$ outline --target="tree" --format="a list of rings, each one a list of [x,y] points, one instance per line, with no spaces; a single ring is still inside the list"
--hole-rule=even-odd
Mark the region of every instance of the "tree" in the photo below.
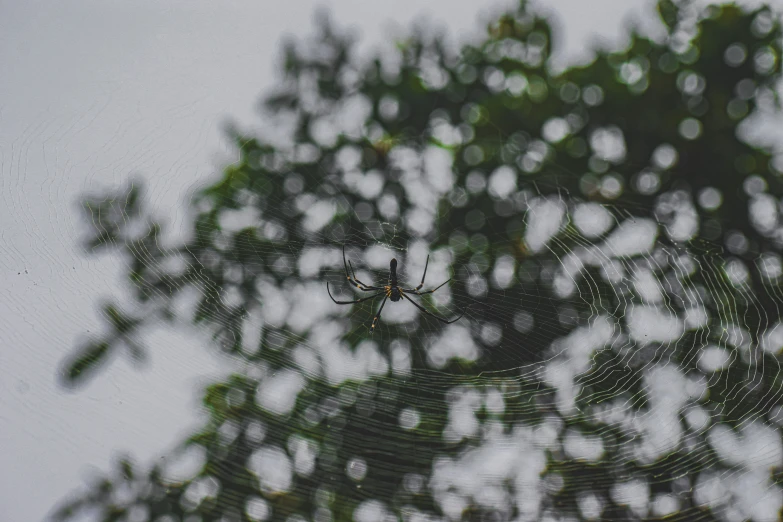
[[[287,138],[264,138],[231,128],[240,158],[195,200],[191,239],[179,244],[162,244],[160,223],[145,211],[137,184],[120,194],[89,197],[84,206],[96,232],[88,246],[94,251],[115,250],[130,260],[136,313],[105,305],[114,333],[80,348],[67,363],[65,385],[77,385],[119,348],[144,357],[135,334],[153,318],[176,322],[175,300],[191,287],[199,296],[191,321],[208,327],[219,350],[247,362],[248,371],[208,387],[203,398],[211,419],[182,446],[203,448],[206,463],[195,477],[173,484],[158,467],[140,471],[127,459],[83,496],[62,506],[55,518],[67,521],[82,509],[97,509],[99,520],[307,520],[446,519],[537,520],[551,517],[721,519],[734,512],[757,519],[775,518],[781,505],[778,419],[783,391],[780,362],[781,180],[781,159],[743,140],[742,131],[757,110],[778,111],[775,83],[780,79],[781,26],[768,7],[747,11],[731,4],[699,10],[687,1],[663,0],[657,5],[668,32],[664,42],[653,41],[632,28],[627,49],[598,51],[594,62],[556,74],[547,69],[553,29],[524,3],[489,25],[485,41],[452,54],[442,37],[419,32],[397,47],[397,56],[360,62],[352,56],[357,44],[322,20],[313,42],[287,44],[280,88],[264,101],[266,116]],[[358,264],[360,248],[383,241],[400,252],[422,243],[455,271],[445,297],[422,302],[467,310],[466,318],[449,327],[419,315],[406,323],[384,323],[372,338],[366,328],[375,308],[330,309],[323,315],[272,314],[277,305],[305,291],[308,300],[325,299],[324,278],[342,278],[341,245]],[[344,352],[375,361],[358,374],[334,375],[329,365]],[[728,455],[731,443],[777,440],[763,460]],[[291,401],[266,399],[274,386],[289,390]],[[425,261],[410,253],[407,265]]]

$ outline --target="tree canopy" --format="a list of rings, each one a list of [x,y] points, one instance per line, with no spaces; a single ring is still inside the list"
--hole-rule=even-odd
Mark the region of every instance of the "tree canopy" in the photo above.
[[[88,196],[83,207],[94,232],[87,245],[91,252],[113,251],[128,261],[133,303],[104,305],[112,333],[79,347],[65,363],[63,385],[74,386],[92,377],[111,353],[124,350],[136,359],[162,347],[141,345],[138,332],[154,323],[197,323],[211,335],[216,349],[243,362],[246,370],[207,387],[202,398],[210,420],[180,448],[200,451],[204,463],[192,478],[172,480],[161,465],[137,465],[129,459],[58,509],[54,518],[69,521],[85,510],[106,521],[290,521],[632,519],[776,520],[781,506],[783,395],[781,303],[783,160],[745,138],[744,128],[778,109],[782,28],[770,7],[747,10],[732,4],[699,8],[687,1],[660,0],[658,9],[668,34],[657,42],[629,27],[629,45],[623,50],[597,49],[594,61],[556,73],[549,68],[553,26],[525,2],[489,24],[484,40],[453,51],[444,37],[417,30],[391,53],[360,61],[356,42],[324,18],[311,41],[286,44],[279,87],[263,100],[264,123],[276,133],[263,136],[231,128],[239,159],[193,200],[189,238],[173,244],[162,239],[163,223],[146,210],[139,183],[120,193]],[[368,331],[379,301],[340,307],[329,302],[325,282],[343,299],[363,297],[345,284],[342,246],[361,280],[383,285],[390,257],[401,258],[402,280],[417,284],[430,251],[426,289],[454,276],[445,287],[417,301],[442,316],[467,311],[464,318],[449,326],[425,316],[407,303],[387,303],[375,334]]]

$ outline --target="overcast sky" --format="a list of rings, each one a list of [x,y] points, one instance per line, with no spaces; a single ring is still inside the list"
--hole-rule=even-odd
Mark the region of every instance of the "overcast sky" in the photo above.
[[[69,394],[58,387],[56,372],[81,337],[102,328],[95,311],[98,298],[122,293],[124,269],[115,257],[85,258],[77,244],[82,233],[76,202],[85,191],[124,183],[135,172],[146,180],[150,201],[174,229],[184,226],[184,211],[190,192],[218,173],[217,160],[225,151],[220,126],[228,118],[255,126],[254,108],[260,94],[274,83],[279,40],[285,33],[305,36],[311,31],[314,9],[328,5],[337,24],[358,29],[366,45],[372,45],[424,15],[460,39],[478,30],[480,17],[492,3],[485,0],[310,1],[214,0],[80,0],[71,2],[0,0],[0,301],[0,522],[41,521],[52,506],[94,470],[106,470],[115,455],[125,451],[146,462],[164,453],[198,424],[198,388],[226,370],[225,364],[209,354],[202,336],[175,331],[156,332],[150,366],[138,372],[120,358],[86,387]],[[559,14],[560,55],[573,60],[584,56],[584,48],[594,37],[616,42],[620,22],[631,14],[650,16],[651,3],[641,0],[546,0],[547,8]]]

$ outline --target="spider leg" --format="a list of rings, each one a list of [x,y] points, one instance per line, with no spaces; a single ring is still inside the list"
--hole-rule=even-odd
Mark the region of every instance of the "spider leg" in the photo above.
[[[347,301],[341,301],[335,300],[330,291],[328,281],[327,283],[327,290],[330,297],[336,304],[344,305],[345,304],[353,304],[358,303],[375,298],[385,292],[380,292],[368,297],[363,298],[355,300]]]
[[[413,291],[415,293],[423,287],[429,260],[429,255],[428,255],[425,263],[425,267],[421,282]]]
[[[344,264],[344,268],[346,276],[346,277],[350,277],[348,270],[348,267],[346,262],[345,251],[345,244],[343,244],[342,251]]]
[[[424,295],[429,294],[434,292],[445,285],[451,281],[451,279],[449,279],[434,289],[421,292],[418,291],[419,286],[415,289],[403,289],[404,292],[406,292],[421,296]]]
[[[429,311],[422,306],[417,303],[409,297],[404,293],[401,295],[405,298],[425,314],[430,316],[444,323],[449,324],[453,323],[460,319],[464,315],[464,311],[460,316],[452,320],[449,320],[441,317]]]
[[[347,279],[350,284],[363,291],[368,291],[379,290],[384,287],[378,287],[367,285],[357,280],[354,273],[352,265],[349,260],[346,263],[345,248],[345,244],[343,244],[342,252],[343,256],[345,274]],[[349,264],[351,271],[349,274]],[[351,277],[352,272],[354,277]]]
[[[383,308],[389,296],[388,292],[383,300],[381,305],[376,315],[373,320],[370,331],[373,333],[377,322],[381,314]]]
[[[356,286],[362,290],[369,291],[374,290],[383,289],[383,287],[373,286],[368,285],[360,281],[356,278],[354,270],[352,264],[349,259],[348,263],[351,270],[354,282],[359,284]]]

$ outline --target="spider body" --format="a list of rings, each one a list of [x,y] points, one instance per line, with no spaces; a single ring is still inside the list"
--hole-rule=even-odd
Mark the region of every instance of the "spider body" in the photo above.
[[[341,305],[359,303],[384,295],[380,308],[374,318],[370,329],[372,334],[387,300],[394,302],[406,299],[424,313],[444,323],[448,324],[458,321],[464,313],[452,320],[445,319],[431,312],[412,299],[408,294],[412,294],[420,296],[432,293],[448,283],[450,279],[433,289],[425,291],[420,291],[424,284],[429,259],[428,255],[421,282],[417,287],[408,289],[399,288],[396,269],[398,264],[396,259],[391,259],[390,266],[388,284],[384,286],[371,286],[363,283],[357,279],[351,263],[345,259],[345,247],[343,244],[343,259],[346,278],[350,284],[362,291],[369,292],[377,292],[371,296],[349,301],[343,301],[335,300],[331,294],[327,281],[327,291],[333,302]]]
[[[388,295],[389,299],[393,302],[396,302],[402,299],[402,291],[396,286],[387,286],[388,290]]]
[[[384,287],[387,293],[388,297],[392,302],[396,302],[402,299],[402,292],[398,286],[397,281],[396,266],[397,268],[397,261],[394,257],[390,262],[390,270],[389,285]]]

